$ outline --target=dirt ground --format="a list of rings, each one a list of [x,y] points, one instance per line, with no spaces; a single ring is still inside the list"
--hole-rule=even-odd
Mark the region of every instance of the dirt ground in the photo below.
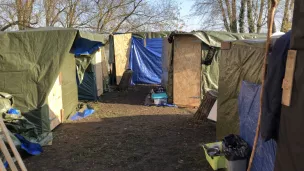
[[[198,170],[203,171],[207,171],[212,170],[205,158],[203,149],[198,144],[215,141],[215,124],[210,122],[205,122],[202,124],[194,124],[192,118],[194,109],[184,109],[165,107],[149,107],[143,106],[145,97],[149,91],[151,87],[143,86],[132,87],[128,92],[115,92],[107,93],[101,97],[101,102],[92,104],[96,112],[92,115],[82,120],[78,121],[68,122],[60,125],[54,132],[53,146],[44,147],[43,155],[26,158],[25,163],[29,171],[79,171],[85,170],[100,171],[166,171],[177,170],[194,171]]]

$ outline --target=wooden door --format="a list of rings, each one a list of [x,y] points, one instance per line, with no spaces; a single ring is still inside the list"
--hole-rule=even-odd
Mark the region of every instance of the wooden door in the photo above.
[[[202,56],[201,47],[201,41],[194,36],[190,35],[180,35],[175,37],[174,44],[173,70],[173,101],[176,105],[181,106],[197,107],[200,105],[201,97],[201,54]]]

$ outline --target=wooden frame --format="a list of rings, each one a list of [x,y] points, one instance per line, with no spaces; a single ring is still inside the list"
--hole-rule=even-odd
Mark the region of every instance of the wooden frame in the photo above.
[[[11,170],[14,171],[18,171],[17,167],[15,164],[15,160],[14,162],[13,158],[9,152],[4,142],[4,139],[5,137],[16,159],[19,166],[22,171],[27,171],[27,170],[19,153],[17,150],[13,141],[11,138],[6,126],[1,116],[0,118],[0,123],[2,134],[0,138],[0,147],[1,151],[4,155],[4,156],[8,163]],[[3,161],[0,160],[0,170],[2,171],[6,171],[6,169],[4,166]]]

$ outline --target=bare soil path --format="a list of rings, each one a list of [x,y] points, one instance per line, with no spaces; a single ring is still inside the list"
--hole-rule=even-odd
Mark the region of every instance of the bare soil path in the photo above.
[[[78,121],[68,122],[60,125],[54,132],[54,138],[52,146],[45,147],[42,155],[25,159],[25,163],[29,171],[81,171],[85,170],[98,171],[172,171],[176,170],[191,171],[207,171],[212,170],[205,159],[204,151],[198,144],[215,141],[215,123],[207,122],[198,125],[193,123],[192,119],[194,110],[187,109],[156,107],[149,107],[143,106],[144,100],[151,87],[143,86],[137,86],[132,88],[127,92],[115,92],[107,93],[101,98],[101,102],[92,104],[96,112],[92,115],[82,120]]]

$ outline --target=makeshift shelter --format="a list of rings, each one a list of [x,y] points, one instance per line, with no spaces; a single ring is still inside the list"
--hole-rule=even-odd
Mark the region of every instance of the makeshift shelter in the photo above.
[[[232,133],[239,134],[239,127],[238,102],[238,97],[240,90],[241,82],[246,81],[257,84],[261,82],[261,70],[263,65],[263,61],[265,49],[265,40],[256,41],[252,40],[246,40],[242,41],[238,41],[230,42],[223,43],[220,59],[219,66],[220,67],[219,74],[218,105],[217,118],[217,122],[216,131],[217,139],[221,139],[226,136]]]
[[[180,106],[189,106],[198,107],[204,94],[208,91],[212,90],[217,91],[218,87],[219,69],[219,62],[221,42],[226,41],[230,41],[246,39],[253,39],[263,37],[266,35],[250,34],[237,34],[225,32],[205,31],[198,31],[200,32],[182,33],[172,33],[170,39],[173,45],[171,57],[170,57],[167,88],[167,93],[171,102]]]
[[[77,63],[79,60],[79,65],[84,64],[85,70],[77,73],[79,73],[78,78],[78,96],[79,100],[92,100],[96,101],[104,92],[107,88],[108,80],[108,64],[106,56],[105,47],[96,42],[101,42],[101,43],[105,42],[104,35],[99,34],[85,33],[90,39],[90,43],[82,40],[78,43],[78,47],[81,48],[85,47],[89,44],[90,47],[97,45],[96,49],[91,52],[75,52]],[[88,55],[88,61],[84,63],[83,55]],[[92,45],[92,42],[95,43],[95,45]],[[83,69],[78,68],[79,71]],[[82,80],[81,82],[80,84],[80,80]]]
[[[12,32],[6,32],[0,33],[0,84],[0,91],[12,94],[15,100],[14,106],[20,110],[25,118],[34,123],[41,135],[45,136],[60,123],[65,120],[71,115],[76,113],[76,109],[78,102],[78,93],[76,79],[76,64],[74,54],[70,53],[73,44],[75,39],[82,38],[86,39],[91,34],[72,29],[46,28]],[[92,52],[95,47],[96,43],[100,44],[100,42],[92,42],[92,47],[87,46],[81,50]],[[87,55],[83,54],[84,60]],[[75,49],[79,49],[76,45]]]
[[[132,82],[134,84],[161,84],[162,66],[161,62],[162,60],[162,56],[163,38],[168,36],[169,32],[162,32],[156,33],[150,32],[152,33],[135,33],[115,34],[110,36],[110,57],[109,61],[112,65],[112,78],[116,80],[116,84],[118,85],[125,70],[130,69],[133,71]]]

